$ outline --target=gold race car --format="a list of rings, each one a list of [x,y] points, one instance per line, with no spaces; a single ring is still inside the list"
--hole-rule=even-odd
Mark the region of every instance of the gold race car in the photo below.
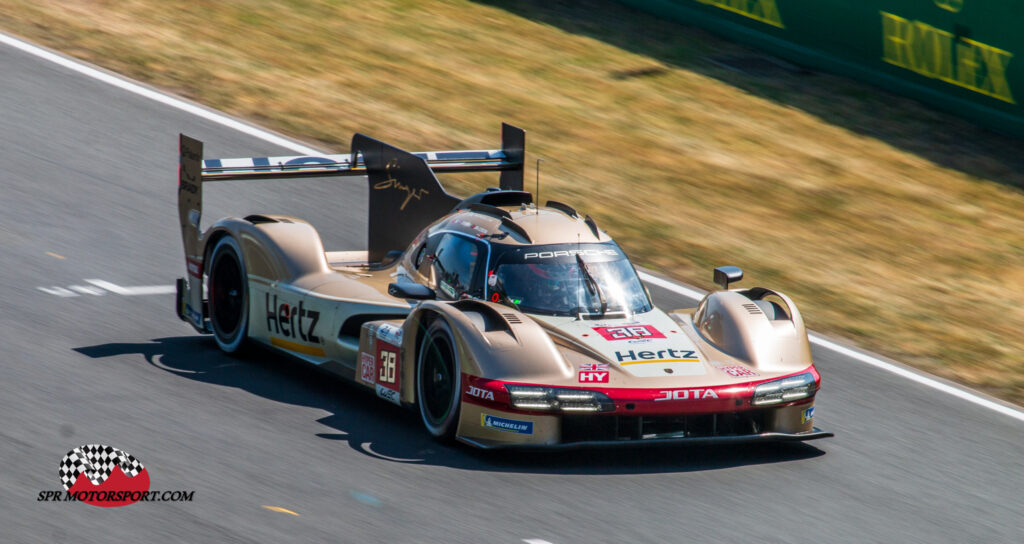
[[[221,351],[235,354],[251,343],[268,346],[368,388],[387,401],[416,411],[430,435],[482,448],[587,446],[671,442],[726,442],[816,439],[832,435],[814,428],[814,399],[820,385],[800,312],[786,295],[766,288],[728,289],[743,276],[738,267],[718,267],[713,273],[722,290],[707,295],[696,308],[666,311],[656,308],[626,254],[592,219],[554,200],[541,207],[523,187],[524,131],[503,124],[501,149],[410,153],[361,134],[353,136],[351,154],[204,160],[202,142],[180,135],[179,214],[188,276],[177,281],[177,314],[200,332],[212,334]],[[266,213],[221,219],[201,233],[203,184],[213,181],[363,175],[370,185],[367,250],[326,251],[316,230],[303,219]],[[445,193],[435,172],[500,171],[499,186],[463,199]]]

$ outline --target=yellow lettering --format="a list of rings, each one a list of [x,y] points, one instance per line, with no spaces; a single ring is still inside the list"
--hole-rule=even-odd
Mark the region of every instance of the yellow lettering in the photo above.
[[[1005,70],[1013,55],[1006,51],[987,45],[974,42],[981,49],[986,71],[986,77],[982,88],[994,97],[1011,103],[1015,103],[1010,90],[1009,84],[1005,75]]]
[[[981,67],[976,56],[976,48],[967,43],[957,43],[957,79],[956,83],[966,88],[972,89],[976,88],[978,69]]]
[[[882,11],[883,61],[913,71],[924,76],[937,79],[1010,103],[1015,103],[1006,76],[1006,69],[1013,55],[1006,51],[966,38],[959,38],[954,51],[954,35],[920,21],[913,21]]]
[[[954,83],[971,90],[991,97],[1011,103],[1015,103],[1005,73],[1006,68],[1013,55],[1008,52],[970,39],[962,38],[957,47],[957,79]]]
[[[697,2],[717,7],[749,18],[767,24],[780,28],[785,28],[775,0],[697,0]]]
[[[882,16],[883,36],[883,60],[898,66],[911,69],[911,60],[912,56],[910,39],[911,29],[910,21],[901,17],[881,11]]]
[[[952,79],[952,68],[951,55],[953,35],[919,21],[914,22],[914,70],[926,76],[946,80]]]

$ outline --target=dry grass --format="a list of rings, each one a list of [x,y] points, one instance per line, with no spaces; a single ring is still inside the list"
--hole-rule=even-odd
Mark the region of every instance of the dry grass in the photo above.
[[[845,337],[867,348],[1017,402],[1024,402],[1024,337],[1024,160],[1020,144],[842,78],[786,72],[755,76],[733,72],[708,61],[707,56],[751,55],[751,51],[689,28],[668,24],[612,4],[593,2],[500,2],[368,0],[351,4],[334,1],[4,0],[0,12],[5,30],[325,147],[343,151],[356,130],[408,147],[487,147],[493,145],[500,120],[527,128],[532,157],[545,157],[543,196],[572,202],[596,217],[642,264],[708,288],[711,267],[727,263],[745,268],[750,284],[774,285],[796,298],[812,328]],[[455,192],[470,190],[465,181],[451,180]]]

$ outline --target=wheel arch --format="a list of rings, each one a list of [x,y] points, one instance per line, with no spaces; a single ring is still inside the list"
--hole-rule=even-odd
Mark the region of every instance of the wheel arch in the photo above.
[[[802,316],[791,299],[778,291],[760,287],[747,290],[716,291],[709,294],[701,301],[693,315],[693,325],[701,338],[727,354],[766,371],[779,371],[800,370],[812,364],[810,346]],[[780,315],[767,315],[763,301],[781,301],[778,305],[784,312]]]
[[[325,273],[330,270],[320,235],[310,223],[301,219],[280,215],[252,215],[242,218],[231,217],[222,219],[213,224],[204,234],[204,260],[210,256],[210,252],[220,238],[226,235],[234,236],[242,249],[244,262],[250,275],[258,276],[271,281],[293,282],[307,275]]]
[[[416,362],[423,337],[433,320],[444,319],[452,331],[459,353],[462,372],[473,376],[512,381],[544,383],[573,377],[573,370],[544,329],[526,315],[506,306],[484,301],[467,300],[458,302],[425,301],[415,308],[407,319],[403,347],[409,361]],[[414,362],[402,374],[407,384],[415,379]],[[410,402],[416,403],[413,387],[406,398]]]

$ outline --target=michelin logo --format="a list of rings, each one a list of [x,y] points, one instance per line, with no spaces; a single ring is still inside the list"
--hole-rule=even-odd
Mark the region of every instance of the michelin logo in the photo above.
[[[481,414],[481,423],[483,427],[495,429],[506,432],[533,435],[533,422],[508,419],[493,416],[486,414]]]

